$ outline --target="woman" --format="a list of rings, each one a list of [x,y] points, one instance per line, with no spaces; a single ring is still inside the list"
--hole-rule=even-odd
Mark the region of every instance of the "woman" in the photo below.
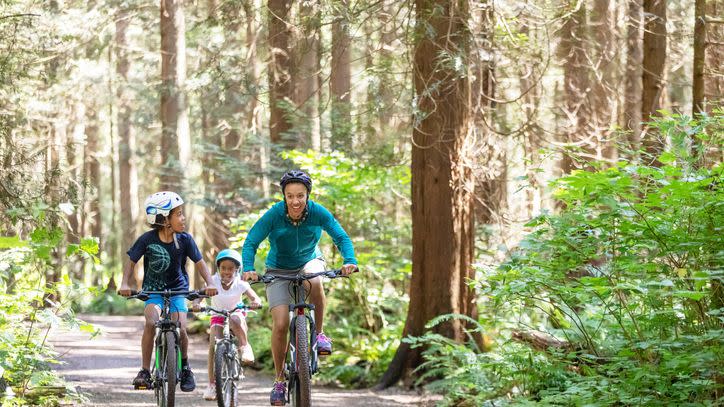
[[[344,259],[341,271],[344,276],[358,270],[352,243],[347,234],[330,212],[320,204],[308,199],[312,188],[312,180],[307,174],[299,170],[288,171],[281,179],[280,184],[284,199],[271,207],[252,227],[244,243],[242,251],[244,279],[257,281],[258,277],[254,269],[254,260],[259,244],[265,239],[269,238],[270,250],[265,263],[269,273],[280,274],[315,273],[326,270],[325,262],[317,245],[320,240],[322,229],[330,235]],[[267,298],[273,321],[272,338],[272,351],[276,373],[276,378],[270,397],[271,405],[284,405],[286,389],[283,374],[283,366],[285,357],[289,319],[288,305],[292,302],[288,287],[289,281],[276,280],[266,287]],[[310,300],[315,306],[315,317],[317,332],[317,349],[319,355],[328,355],[332,352],[331,341],[323,332],[323,319],[326,300],[321,279],[318,277],[311,280]]]

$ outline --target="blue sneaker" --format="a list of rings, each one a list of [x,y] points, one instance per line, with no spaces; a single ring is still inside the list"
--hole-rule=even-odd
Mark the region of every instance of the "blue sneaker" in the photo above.
[[[323,356],[330,355],[332,352],[332,340],[325,335],[325,334],[320,332],[317,336],[317,351],[318,355]]]
[[[286,403],[286,383],[282,381],[275,381],[270,396],[270,402],[272,406],[284,406]]]

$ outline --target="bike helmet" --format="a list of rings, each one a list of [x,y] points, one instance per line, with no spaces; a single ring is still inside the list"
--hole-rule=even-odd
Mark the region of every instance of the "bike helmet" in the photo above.
[[[220,262],[225,259],[229,259],[236,263],[237,266],[240,266],[242,262],[242,258],[238,251],[231,249],[225,249],[220,251],[216,257],[215,263],[218,268]]]
[[[300,170],[291,170],[283,175],[280,181],[280,185],[283,193],[286,186],[290,183],[298,182],[303,184],[306,188],[309,194],[311,193],[312,185],[312,180],[310,176],[304,172]]]
[[[165,217],[168,217],[171,211],[175,208],[184,204],[183,200],[177,193],[169,191],[161,191],[163,192],[158,192],[151,195],[146,199],[144,204],[147,222],[152,225],[158,224],[157,215],[161,215]]]

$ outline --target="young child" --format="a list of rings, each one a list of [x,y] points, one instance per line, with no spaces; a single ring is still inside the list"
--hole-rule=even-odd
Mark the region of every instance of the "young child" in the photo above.
[[[143,291],[161,291],[165,290],[182,291],[189,290],[189,278],[186,268],[186,262],[189,257],[207,284],[206,295],[214,296],[217,290],[214,285],[207,267],[192,236],[185,232],[185,218],[182,207],[184,202],[178,194],[167,190],[149,195],[144,204],[147,220],[153,229],[141,235],[127,252],[130,260],[124,270],[119,295],[128,296],[132,293],[128,283],[137,262],[144,257],[144,276],[142,286]],[[163,300],[160,295],[153,295],[146,302],[144,311],[145,323],[141,342],[142,354],[142,367],[133,382],[135,389],[151,389],[150,365],[155,331],[155,323],[159,320]],[[195,390],[195,381],[188,362],[188,339],[186,329],[186,318],[187,308],[184,296],[176,296],[171,298],[172,319],[179,321],[182,364],[180,379],[181,391],[188,392]]]
[[[218,294],[210,299],[213,308],[228,310],[235,308],[238,303],[242,302],[242,294],[246,295],[251,302],[250,307],[261,307],[261,300],[248,283],[240,279],[239,270],[242,262],[241,255],[234,249],[224,249],[217,255],[216,260],[217,273],[212,276],[213,285],[218,288]],[[241,363],[248,365],[254,363],[254,357],[252,349],[247,337],[248,328],[245,318],[245,312],[238,310],[232,314],[229,322],[231,330],[238,340]],[[213,315],[211,319],[208,360],[209,385],[203,396],[206,400],[215,400],[214,352],[216,339],[222,338],[223,332],[224,316]],[[194,309],[199,310],[199,301],[194,301]]]

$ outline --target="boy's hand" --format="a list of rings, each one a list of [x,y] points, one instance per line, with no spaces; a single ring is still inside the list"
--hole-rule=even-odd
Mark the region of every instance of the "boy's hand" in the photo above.
[[[343,276],[347,276],[352,273],[358,271],[358,269],[357,265],[351,264],[346,264],[341,267],[341,273]]]
[[[124,297],[127,297],[131,295],[131,291],[130,287],[126,284],[122,284],[118,291],[118,294]]]
[[[218,294],[218,291],[216,287],[212,286],[207,286],[205,289],[205,295],[209,296],[213,296]]]
[[[254,271],[247,271],[249,272],[244,272],[242,275],[242,279],[245,281],[258,281],[259,277],[257,273]]]

